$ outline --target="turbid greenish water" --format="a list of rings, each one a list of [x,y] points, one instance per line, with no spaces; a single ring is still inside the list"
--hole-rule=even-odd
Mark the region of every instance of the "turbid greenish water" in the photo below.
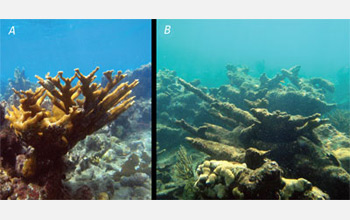
[[[338,70],[349,65],[349,34],[350,24],[349,20],[157,20],[158,31],[157,40],[157,69],[167,68],[176,71],[180,77],[189,80],[200,78],[203,85],[211,87],[218,86],[228,82],[226,75],[226,70],[225,66],[229,63],[236,65],[247,65],[250,69],[250,74],[258,76],[262,72],[266,72],[268,76],[273,76],[283,68],[289,68],[295,65],[301,65],[300,75],[304,77],[324,77],[336,83]],[[171,26],[169,34],[165,34],[166,24]]]

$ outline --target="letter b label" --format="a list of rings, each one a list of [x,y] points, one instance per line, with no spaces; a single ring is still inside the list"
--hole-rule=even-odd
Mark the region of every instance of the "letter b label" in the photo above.
[[[164,34],[166,35],[170,34],[171,30],[171,26],[169,25],[165,25]]]

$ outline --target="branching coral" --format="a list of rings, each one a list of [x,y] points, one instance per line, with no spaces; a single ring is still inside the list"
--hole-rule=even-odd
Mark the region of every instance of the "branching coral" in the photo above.
[[[42,87],[37,88],[34,92],[31,89],[26,91],[13,90],[20,98],[20,104],[18,108],[13,105],[12,110],[8,110],[6,117],[15,133],[28,147],[25,157],[21,156],[23,167],[17,169],[20,175],[40,184],[44,184],[48,177],[53,175],[57,178],[56,181],[60,181],[63,170],[63,165],[62,156],[75,146],[77,142],[101,128],[108,123],[114,120],[127,109],[134,104],[133,97],[129,97],[133,88],[138,85],[138,80],[134,80],[131,84],[119,82],[127,76],[120,71],[114,76],[112,76],[113,71],[107,71],[103,73],[109,82],[105,87],[93,82],[100,67],[98,67],[85,77],[77,68],[73,77],[63,77],[63,72],[59,72],[54,78],[48,73],[45,80],[36,75]],[[48,108],[42,104],[48,98],[52,104],[52,108]],[[72,83],[77,77],[78,81],[73,87]],[[53,198],[57,195],[54,195],[48,198]]]
[[[78,142],[102,127],[115,119],[132,105],[134,97],[127,98],[133,88],[139,83],[137,79],[132,84],[124,83],[120,84],[117,88],[113,88],[126,76],[118,72],[117,76],[112,77],[112,71],[103,72],[105,76],[109,81],[104,89],[96,83],[92,83],[96,77],[95,74],[99,68],[98,67],[86,77],[76,68],[74,77],[68,78],[63,78],[63,72],[59,72],[55,77],[50,77],[48,73],[45,80],[36,75],[42,87],[35,90],[19,91],[14,90],[16,94],[20,97],[20,105],[17,109],[14,105],[6,117],[11,123],[11,126],[20,137],[38,153],[50,154],[54,157],[63,155]],[[51,110],[40,106],[47,95],[54,105]],[[80,81],[74,86],[70,85],[76,77]],[[77,99],[82,92],[84,99]],[[60,80],[66,84],[62,85]]]

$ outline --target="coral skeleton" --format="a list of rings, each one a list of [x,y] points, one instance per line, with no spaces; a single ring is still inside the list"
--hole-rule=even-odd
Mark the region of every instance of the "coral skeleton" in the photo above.
[[[183,119],[177,121],[177,124],[196,138],[188,137],[186,139],[192,147],[209,155],[211,159],[233,161],[241,163],[248,161],[250,168],[254,168],[258,167],[262,164],[261,159],[266,155],[270,159],[278,162],[287,173],[287,177],[298,178],[302,177],[310,181],[315,184],[323,190],[328,189],[327,193],[332,198],[341,199],[348,198],[348,188],[344,187],[349,185],[350,181],[350,176],[342,166],[341,162],[330,152],[325,147],[316,130],[320,127],[329,125],[329,119],[321,119],[321,114],[317,113],[307,116],[289,114],[278,110],[271,112],[265,108],[252,108],[248,111],[242,109],[231,103],[222,101],[207,94],[202,90],[179,78],[178,81],[187,90],[192,92],[210,106],[212,114],[216,119],[234,130],[229,130],[223,127],[217,125],[206,123],[199,127],[192,126]],[[305,87],[309,85],[298,78],[298,67],[282,71],[285,77],[288,77],[296,87]],[[254,164],[250,158],[244,157],[247,153],[246,150],[253,147],[262,152],[255,153],[261,162]],[[318,198],[314,193],[310,193],[308,198]],[[336,183],[337,187],[329,188],[329,186]],[[226,123],[224,119],[229,119]],[[291,169],[294,173],[290,173]],[[340,189],[344,189],[343,193]]]

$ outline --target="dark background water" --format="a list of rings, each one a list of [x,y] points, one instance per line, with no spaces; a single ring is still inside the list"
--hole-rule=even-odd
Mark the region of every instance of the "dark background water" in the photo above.
[[[7,79],[13,76],[14,69],[17,67],[24,67],[26,75],[31,81],[38,81],[34,78],[34,74],[43,77],[49,71],[52,76],[56,75],[57,71],[64,71],[64,76],[72,76],[74,73],[74,68],[79,68],[84,75],[90,73],[96,66],[100,66],[100,70],[97,75],[99,79],[103,72],[110,69],[119,70],[135,69],[143,65],[151,62],[151,20],[0,20],[1,27],[0,50],[0,59],[1,63],[0,72],[2,82],[7,84]],[[15,35],[7,35],[13,25],[15,28]]]
[[[323,77],[335,82],[337,73],[342,67],[349,66],[350,60],[349,56],[350,26],[349,20],[158,20],[157,57],[157,69],[166,68],[177,71],[178,75],[188,80],[199,78],[205,86],[219,86],[228,82],[225,67],[227,63],[248,65],[251,70],[250,74],[258,76],[263,70],[269,76],[273,76],[283,68],[289,68],[295,65],[302,65],[300,75],[306,77]],[[171,25],[171,31],[169,35],[164,34],[165,25]]]

